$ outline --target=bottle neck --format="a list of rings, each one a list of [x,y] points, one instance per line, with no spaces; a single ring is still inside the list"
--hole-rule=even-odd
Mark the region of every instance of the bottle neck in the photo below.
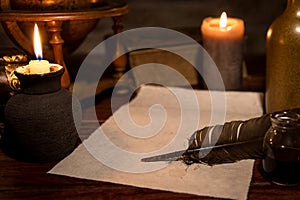
[[[272,125],[274,128],[289,129],[297,129],[299,128],[300,116],[300,115],[294,112],[290,111],[287,111],[283,112],[274,113],[271,115],[271,119]]]

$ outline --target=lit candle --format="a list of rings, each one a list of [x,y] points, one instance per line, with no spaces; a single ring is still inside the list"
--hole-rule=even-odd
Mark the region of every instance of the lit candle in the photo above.
[[[30,61],[28,66],[30,74],[40,74],[49,73],[50,71],[50,64],[47,60],[43,60],[42,49],[41,41],[37,24],[35,24],[34,29],[34,50],[37,60],[32,60]]]
[[[204,48],[205,48],[214,61],[218,68],[222,77],[226,90],[236,90],[241,89],[242,85],[242,74],[243,52],[244,28],[244,24],[243,20],[235,18],[227,18],[226,12],[223,12],[220,18],[213,18],[209,17],[204,19],[201,26],[201,30],[203,43]],[[203,71],[203,76],[209,76],[209,69],[205,69],[205,65]]]

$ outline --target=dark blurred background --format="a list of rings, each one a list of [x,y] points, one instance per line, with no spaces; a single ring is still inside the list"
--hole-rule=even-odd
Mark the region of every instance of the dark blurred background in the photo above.
[[[208,16],[219,17],[222,11],[226,11],[229,17],[236,17],[241,18],[245,21],[247,40],[247,48],[249,52],[264,53],[265,38],[266,30],[271,23],[283,10],[287,0],[253,0],[249,1],[239,0],[150,0],[126,0],[130,8],[130,13],[124,17],[124,22],[125,30],[140,27],[150,26],[163,27],[182,30],[186,29],[187,33],[194,29],[193,35],[197,33],[203,18]],[[89,36],[83,44],[84,47],[95,46],[103,38],[101,37],[112,33],[111,28],[111,19],[101,19],[94,31]],[[2,28],[0,30],[0,37],[1,39],[0,46],[15,46],[6,36]]]
[[[127,0],[130,10],[129,14],[126,15],[123,20],[125,30],[148,26],[163,27],[177,30],[187,34],[197,40],[200,40],[200,25],[203,18],[210,16],[215,17],[219,17],[222,11],[226,11],[229,17],[237,17],[243,19],[245,23],[246,47],[246,54],[255,55],[265,55],[265,38],[266,32],[269,26],[276,17],[282,13],[286,5],[286,0],[253,0],[249,1],[241,0],[150,0]],[[113,33],[111,28],[112,24],[110,17],[99,21],[97,26],[87,37],[77,50],[70,56],[64,59],[69,60],[80,60],[85,57],[85,55],[105,38]],[[6,35],[1,26],[0,31],[0,47],[13,47],[15,46]],[[73,63],[78,63],[77,61]]]

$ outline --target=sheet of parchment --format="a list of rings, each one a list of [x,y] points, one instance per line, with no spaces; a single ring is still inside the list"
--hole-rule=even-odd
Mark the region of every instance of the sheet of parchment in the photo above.
[[[188,140],[195,130],[208,125],[222,123],[224,119],[228,121],[235,120],[244,120],[262,115],[262,94],[250,92],[218,92],[200,91],[178,88],[167,88],[151,86],[143,86],[134,100],[120,108],[70,155],[55,166],[49,173],[87,179],[110,182],[162,190],[208,196],[235,199],[246,199],[252,174],[254,160],[244,160],[236,163],[217,165],[212,167],[200,164],[187,166],[181,162],[155,162],[151,163],[141,162],[141,158],[184,149],[189,145]]]

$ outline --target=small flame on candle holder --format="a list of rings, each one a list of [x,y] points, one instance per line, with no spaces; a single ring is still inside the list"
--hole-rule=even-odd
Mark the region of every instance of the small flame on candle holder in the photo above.
[[[222,12],[220,19],[219,25],[220,29],[226,29],[227,25],[227,16],[226,12]]]
[[[41,40],[38,27],[36,23],[34,26],[34,50],[36,57],[38,60],[42,60],[43,58],[42,49]]]

